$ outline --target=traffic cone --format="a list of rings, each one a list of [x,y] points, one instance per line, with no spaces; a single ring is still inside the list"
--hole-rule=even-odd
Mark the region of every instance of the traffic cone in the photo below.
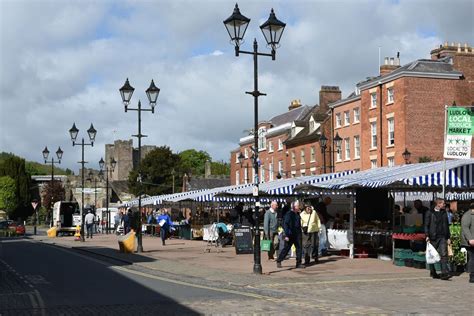
[[[75,236],[75,241],[80,241],[81,239],[80,227],[78,224],[76,227],[74,238]]]

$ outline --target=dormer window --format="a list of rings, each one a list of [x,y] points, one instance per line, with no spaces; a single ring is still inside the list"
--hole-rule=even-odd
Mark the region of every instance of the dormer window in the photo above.
[[[309,125],[310,133],[311,133],[316,129],[316,125],[314,120],[311,116],[310,122],[309,120]]]
[[[296,134],[296,126],[293,126],[291,130],[291,134],[293,138]]]

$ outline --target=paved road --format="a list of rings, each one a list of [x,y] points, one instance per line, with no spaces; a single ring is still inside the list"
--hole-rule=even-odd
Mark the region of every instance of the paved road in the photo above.
[[[200,311],[206,310],[206,302],[216,302],[226,300],[245,299],[245,297],[232,293],[168,282],[156,277],[151,277],[144,273],[129,271],[124,267],[116,266],[81,255],[68,250],[20,239],[0,241],[0,269],[1,273],[0,286],[0,315],[19,315],[23,314],[52,315],[61,315],[109,314],[118,315],[125,314],[156,315],[164,312],[189,315],[198,314],[197,311],[183,305],[186,301],[196,305]]]

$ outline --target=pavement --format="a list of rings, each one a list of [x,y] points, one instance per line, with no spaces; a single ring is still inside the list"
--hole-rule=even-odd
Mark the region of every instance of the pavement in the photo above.
[[[472,315],[471,303],[474,286],[468,283],[468,277],[466,273],[446,281],[430,279],[428,271],[395,266],[390,262],[374,259],[349,259],[345,257],[335,256],[321,258],[320,263],[311,265],[304,269],[295,269],[295,260],[291,259],[283,261],[283,269],[277,269],[274,261],[267,260],[266,253],[262,253],[263,275],[253,275],[253,255],[236,255],[233,247],[229,246],[224,248],[208,247],[206,242],[193,240],[172,239],[167,241],[166,246],[162,246],[159,237],[143,237],[144,253],[124,254],[118,252],[117,235],[95,235],[93,239],[88,239],[84,242],[74,241],[73,237],[49,238],[42,236],[32,237],[32,241],[71,249],[89,256],[111,261],[120,268],[139,275],[146,275],[168,281],[222,291],[248,297],[248,308],[242,308],[240,300],[224,300],[216,305],[214,301],[194,302],[193,308],[203,313],[233,311],[265,313],[292,314],[296,312],[306,314],[430,314]]]

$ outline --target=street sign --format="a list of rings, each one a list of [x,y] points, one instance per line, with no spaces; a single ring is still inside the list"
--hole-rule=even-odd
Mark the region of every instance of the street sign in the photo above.
[[[471,158],[471,147],[472,137],[474,134],[474,113],[473,108],[467,107],[459,107],[447,107],[447,127],[444,148],[444,158],[469,159]]]
[[[234,231],[235,242],[234,242],[236,253],[237,254],[249,254],[253,253],[252,234],[250,228],[251,227],[243,227],[239,228],[235,228]]]
[[[97,189],[91,188],[84,188],[84,194],[95,194],[95,193],[99,194],[103,191],[102,190],[101,188],[95,188]],[[79,194],[82,193],[82,189],[80,188],[76,188],[75,193]]]

